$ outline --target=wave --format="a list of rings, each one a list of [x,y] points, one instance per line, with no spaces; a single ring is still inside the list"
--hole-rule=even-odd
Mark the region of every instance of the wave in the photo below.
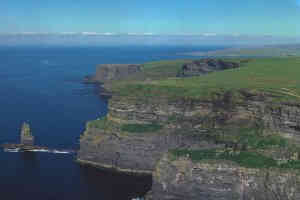
[[[44,149],[33,149],[31,150],[27,150],[25,151],[36,152],[50,152],[50,150]]]
[[[74,153],[72,151],[58,150],[41,149],[40,149],[34,149],[30,150],[26,150],[26,151],[31,152],[41,152],[46,153],[61,154],[70,154]],[[4,152],[24,152],[24,150],[22,150],[19,148],[4,148]]]
[[[21,150],[18,148],[14,149],[4,149],[4,152],[19,152]]]
[[[65,151],[54,150],[50,153],[61,154],[70,154],[73,152]]]

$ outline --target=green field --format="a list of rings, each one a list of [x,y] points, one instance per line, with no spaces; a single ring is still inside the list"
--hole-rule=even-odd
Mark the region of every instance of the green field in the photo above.
[[[140,133],[155,132],[163,128],[162,127],[162,126],[158,124],[123,124],[121,127],[121,131],[135,133]]]
[[[176,78],[176,74],[184,62],[188,62],[188,60],[164,61],[160,62],[148,63],[144,65],[144,74],[147,79],[141,80],[135,79],[132,77],[131,81],[117,82],[113,84],[112,91],[124,97],[136,97],[140,98],[155,97],[179,98],[208,99],[213,99],[218,95],[230,91],[234,93],[242,90],[246,90],[254,94],[265,94],[272,95],[277,100],[298,100],[300,97],[300,81],[299,77],[300,71],[300,57],[291,57],[289,58],[261,58],[251,59],[244,63],[242,59],[229,59],[242,63],[241,68],[212,73],[204,76],[188,78]]]
[[[212,160],[224,160],[231,161],[243,167],[250,168],[272,168],[291,169],[295,169],[300,170],[300,160],[290,160],[283,163],[279,163],[275,160],[262,154],[255,152],[248,151],[234,152],[213,149],[211,150],[188,150],[180,149],[178,150],[174,150],[170,151],[171,155],[176,159],[179,157],[190,155],[189,156],[193,162],[196,162]]]

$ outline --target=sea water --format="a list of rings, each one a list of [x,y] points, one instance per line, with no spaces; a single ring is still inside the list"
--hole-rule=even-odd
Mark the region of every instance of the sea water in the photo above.
[[[97,86],[82,84],[83,76],[95,73],[96,65],[107,63],[141,63],[164,59],[187,58],[179,55],[181,53],[195,51],[215,50],[224,47],[198,47],[142,46],[99,47],[0,47],[0,109],[1,113],[0,120],[0,143],[18,143],[21,124],[25,121],[30,124],[37,145],[46,146],[52,149],[79,149],[79,136],[84,130],[86,121],[95,119],[105,115],[107,111],[107,102],[98,95]],[[151,178],[136,177],[120,174],[116,174],[88,167],[80,166],[74,161],[74,154],[69,154],[62,152],[49,153],[41,152],[20,152],[16,151],[10,152],[0,151],[0,189],[1,199],[14,200],[26,199],[39,200],[95,200],[123,200],[141,197],[151,185]]]

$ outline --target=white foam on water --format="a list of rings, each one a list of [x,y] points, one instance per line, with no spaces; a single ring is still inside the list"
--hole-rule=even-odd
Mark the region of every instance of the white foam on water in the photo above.
[[[52,153],[59,154],[70,154],[70,152],[66,151],[53,150]]]
[[[31,150],[27,150],[25,151],[36,152],[52,152],[50,150],[44,149],[33,149]]]
[[[4,152],[19,152],[20,149],[19,148],[11,149],[6,148],[5,147]]]
[[[72,152],[73,151],[61,150],[57,150],[41,149],[32,149],[30,150],[26,150],[24,151],[32,152],[38,152],[47,153],[62,154],[71,154]],[[4,152],[23,152],[23,150],[22,150],[19,148],[4,148]]]

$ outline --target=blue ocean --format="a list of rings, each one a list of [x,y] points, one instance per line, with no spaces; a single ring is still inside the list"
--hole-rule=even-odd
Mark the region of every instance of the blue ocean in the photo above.
[[[107,112],[107,102],[98,95],[99,91],[96,86],[82,83],[83,77],[95,73],[97,64],[114,63],[142,63],[150,61],[184,58],[188,56],[180,56],[180,53],[195,51],[203,51],[220,49],[224,47],[184,46],[179,47],[169,46],[133,46],[111,47],[20,47],[0,47],[0,143],[19,143],[20,128],[23,122],[29,122],[37,145],[60,149],[71,149],[75,150],[79,148],[79,136],[83,133],[86,121],[104,116]],[[93,168],[80,166],[74,161],[76,154],[60,154],[36,152],[4,152],[0,150],[0,185],[1,199],[14,200],[26,199],[39,200],[128,200],[143,195],[151,183],[151,179],[147,178],[130,176],[112,173]]]

